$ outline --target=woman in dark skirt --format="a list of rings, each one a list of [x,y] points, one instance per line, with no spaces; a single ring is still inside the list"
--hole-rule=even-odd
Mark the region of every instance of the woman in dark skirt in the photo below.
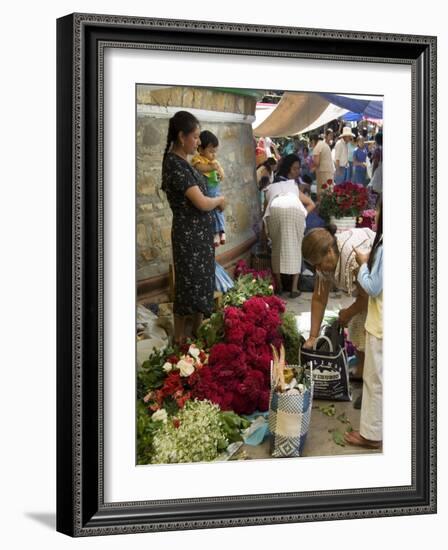
[[[223,210],[225,206],[224,196],[213,198],[207,196],[207,179],[188,163],[187,156],[195,153],[200,142],[199,136],[200,132],[199,121],[188,111],[179,111],[169,121],[168,137],[162,165],[162,189],[166,192],[168,201],[173,214],[172,233],[172,240],[175,280],[175,294],[173,310],[174,316],[174,341],[178,344],[185,340],[185,323],[187,315],[193,317],[193,335],[197,331],[204,317],[209,317],[213,309],[213,299],[215,280],[215,250],[213,244],[214,229],[212,211],[216,208]]]

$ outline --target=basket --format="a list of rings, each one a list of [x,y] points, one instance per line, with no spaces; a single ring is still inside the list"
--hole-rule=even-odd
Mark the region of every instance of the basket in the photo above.
[[[311,370],[309,376],[309,387],[305,387],[304,391],[300,393],[291,394],[287,392],[284,393],[274,390],[273,383],[270,398],[268,424],[272,436],[271,441],[271,454],[273,458],[294,457],[302,456],[303,451],[310,425],[314,386],[312,378]],[[297,370],[303,368],[296,365],[287,365]]]

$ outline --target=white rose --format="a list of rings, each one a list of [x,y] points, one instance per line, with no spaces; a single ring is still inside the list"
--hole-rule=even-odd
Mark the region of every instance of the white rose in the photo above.
[[[298,389],[299,389],[301,393],[303,393],[305,389],[305,386],[302,384],[298,384]]]
[[[170,372],[172,370],[173,366],[170,362],[166,362],[163,366],[164,367],[162,367],[165,372]]]
[[[195,369],[192,363],[189,362],[183,359],[182,359],[178,362],[177,367],[180,371],[180,375],[184,377],[188,377],[189,376],[193,373]]]
[[[269,285],[268,289],[269,288],[271,290],[273,290],[273,285]]]
[[[191,345],[187,353],[196,359],[197,359],[200,353],[200,351],[196,346],[192,345]]]
[[[158,411],[154,412],[154,414],[152,416],[152,420],[155,421],[161,421],[165,423],[167,422],[167,417],[168,417],[167,413],[165,409],[159,409]]]

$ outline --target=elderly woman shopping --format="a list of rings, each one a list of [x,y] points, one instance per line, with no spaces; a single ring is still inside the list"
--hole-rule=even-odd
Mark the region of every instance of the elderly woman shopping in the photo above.
[[[339,322],[344,326],[348,326],[350,340],[357,349],[358,365],[354,378],[361,378],[364,360],[365,338],[365,332],[364,328],[367,312],[368,296],[356,280],[359,268],[354,249],[371,249],[376,234],[368,228],[357,228],[337,233],[334,226],[312,229],[303,240],[302,251],[304,259],[316,269],[316,280],[311,305],[311,324],[310,335],[304,346],[309,348],[313,346],[318,336],[326,307],[330,290],[335,287],[355,297],[353,303],[347,308],[339,311]]]
[[[294,298],[300,295],[298,288],[299,278],[302,262],[301,246],[305,228],[305,219],[307,215],[315,206],[312,200],[300,191],[296,182],[300,172],[300,160],[295,154],[286,156],[283,160],[277,175],[278,180],[265,189],[266,198],[264,220],[267,232],[271,240],[272,247],[271,263],[278,293],[282,293],[281,273],[293,275],[290,297]]]

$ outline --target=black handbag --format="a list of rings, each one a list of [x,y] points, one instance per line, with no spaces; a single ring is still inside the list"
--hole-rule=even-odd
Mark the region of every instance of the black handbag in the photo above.
[[[343,328],[337,322],[324,328],[323,334],[316,339],[313,349],[307,349],[301,348],[301,365],[309,367],[312,371],[312,377],[314,381],[314,398],[319,399],[341,401],[351,401],[352,398],[350,389],[347,357],[344,342]]]

